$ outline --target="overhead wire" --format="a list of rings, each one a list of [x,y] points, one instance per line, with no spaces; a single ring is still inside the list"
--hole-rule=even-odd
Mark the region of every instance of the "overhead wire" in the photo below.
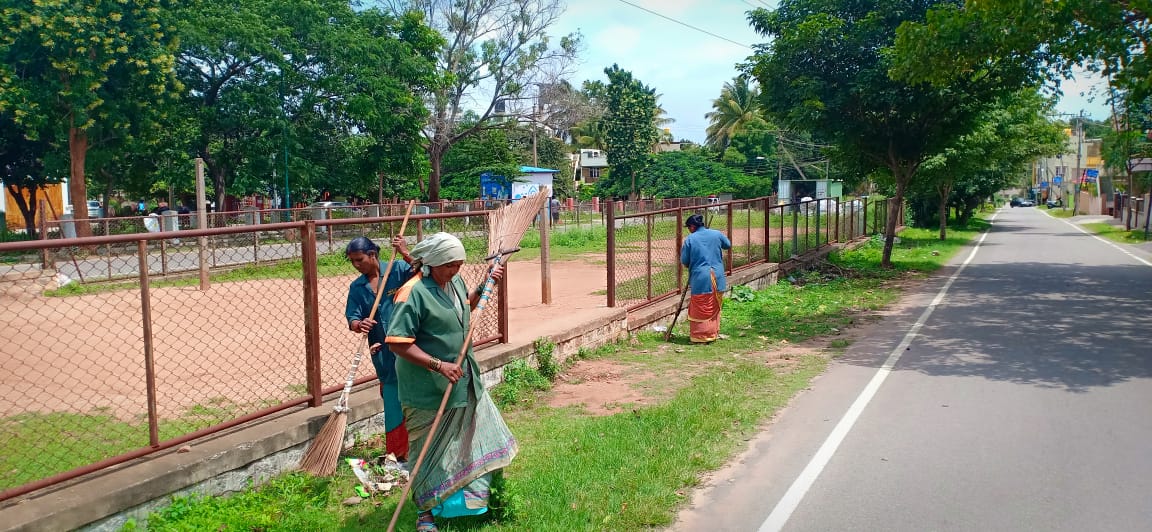
[[[627,0],[618,0],[621,2],[651,14],[700,32],[750,50],[754,50],[751,46],[744,44],[692,25],[638,5]]]

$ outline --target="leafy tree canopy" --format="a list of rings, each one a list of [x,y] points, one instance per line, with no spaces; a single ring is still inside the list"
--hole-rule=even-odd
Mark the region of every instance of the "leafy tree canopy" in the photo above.
[[[700,197],[712,194],[731,193],[734,198],[744,199],[766,196],[772,193],[772,175],[766,176],[750,175],[714,161],[702,150],[659,153],[651,157],[651,163],[639,171],[637,181],[643,197],[663,198],[682,197]]]
[[[786,128],[806,132],[835,145],[843,164],[851,165],[854,174],[868,174],[882,168],[894,184],[896,202],[900,202],[924,161],[941,151],[970,128],[981,107],[998,95],[995,88],[974,77],[961,78],[944,87],[894,80],[888,76],[893,63],[892,48],[898,26],[906,22],[924,21],[931,6],[960,4],[955,0],[924,1],[920,0],[782,0],[776,10],[757,9],[749,15],[753,27],[773,40],[758,46],[750,68],[761,85],[763,106],[772,121]],[[889,218],[882,263],[889,266],[896,218]]]

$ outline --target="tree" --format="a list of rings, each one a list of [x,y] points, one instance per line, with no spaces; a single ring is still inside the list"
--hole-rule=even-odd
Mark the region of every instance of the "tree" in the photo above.
[[[115,131],[154,122],[154,110],[163,107],[164,100],[180,89],[171,75],[177,41],[168,0],[66,2],[62,0],[12,0],[0,10],[5,30],[0,36],[0,112],[9,112],[26,136],[50,135],[67,141],[69,149],[69,188],[75,215],[82,219],[87,218],[86,158],[90,135],[99,131]],[[78,236],[89,236],[92,230],[86,222],[77,225]]]
[[[772,177],[750,175],[712,160],[701,149],[661,153],[652,156],[650,164],[638,171],[637,182],[643,197],[663,198],[680,197],[700,197],[712,194],[731,193],[737,199],[755,198],[770,195],[772,190]]]
[[[550,73],[563,68],[575,56],[578,40],[573,36],[561,37],[558,47],[552,49],[547,31],[562,14],[564,4],[558,0],[382,0],[381,4],[394,13],[421,12],[428,24],[441,33],[447,43],[437,54],[436,70],[443,82],[431,88],[426,102],[431,112],[430,122],[425,129],[426,149],[431,168],[425,193],[429,201],[439,201],[443,160],[449,148],[463,139],[487,129],[498,128],[505,117],[500,111],[507,109],[507,103],[523,97],[523,92],[536,83],[552,83]],[[458,127],[464,111],[472,108],[478,108],[478,118],[467,128]]]
[[[1049,121],[1045,115],[1052,111],[1053,104],[1034,89],[1018,91],[986,107],[979,117],[974,128],[951,143],[945,150],[926,161],[921,170],[920,185],[912,194],[913,223],[922,227],[937,222],[941,241],[946,238],[949,207],[957,208],[960,222],[966,222],[976,207],[989,196],[1012,185],[1021,176],[1030,175],[1028,164],[1040,157],[1056,155],[1065,149],[1065,137],[1060,126]]]
[[[393,17],[376,10],[355,10],[346,2],[334,0],[289,4],[272,0],[230,0],[192,8],[185,17],[184,44],[178,63],[180,76],[190,88],[185,107],[198,126],[193,151],[206,161],[218,204],[223,205],[226,193],[265,193],[282,188],[271,176],[279,170],[287,200],[322,190],[360,194],[372,188],[383,194],[385,173],[393,176],[414,173],[422,166],[413,154],[420,149],[420,132],[427,114],[417,94],[436,83],[431,58],[443,41],[414,14]]]
[[[23,133],[23,128],[17,125],[13,116],[0,112],[0,175],[8,192],[14,199],[25,221],[25,227],[30,238],[36,239],[36,215],[38,207],[37,193],[47,185],[59,183],[60,180],[52,177],[45,171],[44,161],[51,147],[43,134],[30,138]],[[28,201],[25,200],[24,191],[28,192]],[[3,191],[0,191],[0,201],[3,201]]]
[[[893,60],[891,50],[899,26],[906,21],[923,21],[929,7],[950,1],[926,2],[922,0],[827,0],[816,3],[799,0],[783,0],[777,10],[756,9],[749,15],[753,27],[773,41],[757,46],[751,67],[762,88],[761,101],[768,116],[782,126],[806,132],[835,145],[841,163],[864,175],[881,168],[893,182],[894,204],[900,206],[921,165],[970,128],[981,103],[992,100],[992,93],[972,78],[961,78],[944,87],[895,81],[888,76]],[[887,219],[882,265],[890,267],[897,218],[894,214]]]
[[[748,75],[739,75],[731,82],[726,82],[719,97],[713,101],[712,106],[714,110],[704,115],[709,120],[705,144],[722,155],[731,143],[734,137],[747,131],[765,129],[768,124],[760,112],[759,89],[754,82],[750,82]]]
[[[659,138],[658,131],[653,122],[657,115],[655,89],[646,86],[628,72],[615,65],[604,70],[609,82],[605,87],[606,112],[602,119],[605,132],[605,146],[611,171],[608,179],[601,178],[597,185],[598,190],[617,196],[628,196],[635,200],[640,192],[636,178],[639,171],[646,165],[653,146]]]
[[[1137,103],[1152,94],[1152,62],[1146,53],[1152,40],[1152,27],[1148,2],[1127,0],[1068,0],[1057,2],[1035,2],[1024,0],[983,0],[948,4],[935,8],[926,19],[910,23],[900,30],[897,47],[903,57],[895,71],[904,79],[940,82],[979,73],[1016,88],[1032,85],[1039,80],[1048,80],[1058,85],[1061,78],[1069,77],[1077,65],[1101,72]]]

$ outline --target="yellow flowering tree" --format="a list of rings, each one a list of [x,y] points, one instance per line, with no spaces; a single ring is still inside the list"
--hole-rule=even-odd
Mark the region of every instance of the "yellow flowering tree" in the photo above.
[[[177,38],[171,28],[171,1],[160,0],[6,0],[0,12],[0,100],[0,114],[10,115],[28,139],[48,135],[54,143],[68,145],[69,187],[77,219],[87,218],[85,160],[93,133],[124,139],[143,133],[153,124],[152,119],[179,90],[173,68]],[[79,224],[78,231],[82,237],[91,233],[87,224]]]

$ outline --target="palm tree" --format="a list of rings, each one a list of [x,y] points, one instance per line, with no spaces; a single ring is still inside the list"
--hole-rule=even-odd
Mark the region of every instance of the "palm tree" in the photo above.
[[[669,128],[665,127],[675,122],[675,120],[667,116],[667,112],[659,102],[662,94],[656,95],[657,103],[653,115],[653,125],[657,130],[659,134],[658,142],[673,142],[673,136]]]
[[[606,140],[606,132],[603,124],[601,118],[591,118],[578,123],[570,128],[570,134],[574,144],[580,148],[588,148],[592,149],[605,150]]]
[[[760,112],[759,97],[759,88],[754,83],[750,83],[748,77],[741,75],[730,82],[726,82],[719,97],[713,101],[713,111],[705,114],[710,123],[706,130],[706,145],[722,154],[730,143],[733,137],[750,129],[764,128],[768,124]]]

